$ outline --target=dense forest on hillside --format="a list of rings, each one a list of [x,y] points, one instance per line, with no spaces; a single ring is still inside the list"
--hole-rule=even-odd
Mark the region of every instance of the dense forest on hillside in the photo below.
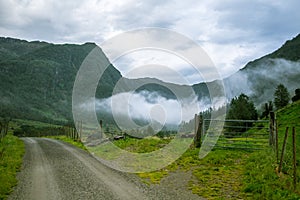
[[[37,120],[54,123],[64,123],[72,119],[72,91],[74,82],[77,72],[83,61],[92,49],[97,45],[93,43],[86,43],[81,45],[69,44],[53,44],[45,42],[35,41],[30,42],[17,39],[0,37],[0,94],[1,98],[0,103],[0,115],[3,117],[8,117]],[[247,94],[257,107],[273,99],[273,93],[276,86],[281,83],[287,86],[289,94],[294,92],[296,88],[299,88],[300,62],[300,34],[293,39],[286,42],[282,47],[270,54],[249,63],[242,69],[223,80],[226,96],[228,101],[242,93]],[[168,83],[155,79],[150,78],[134,79],[128,79],[122,76],[120,72],[111,64],[109,66],[101,78],[95,95],[97,99],[101,99],[110,97],[117,82],[120,81],[122,87],[118,92],[127,92],[134,89],[137,93],[144,91],[153,92],[167,99],[175,99],[174,91],[181,91],[183,95],[188,96],[185,92],[191,87],[197,96],[199,101],[205,101],[210,104],[213,99],[208,100],[213,89],[216,94],[221,88],[222,81],[218,80],[210,82],[195,84],[191,86]],[[113,123],[113,119],[110,113],[100,113],[102,118],[109,122]]]

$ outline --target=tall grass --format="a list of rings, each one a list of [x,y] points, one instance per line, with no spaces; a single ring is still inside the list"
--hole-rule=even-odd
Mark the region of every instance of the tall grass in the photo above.
[[[300,100],[278,111],[277,112],[278,129],[279,151],[279,156],[281,152],[286,127],[289,127],[289,136],[287,142],[286,150],[284,156],[282,172],[278,174],[278,163],[274,149],[270,149],[263,151],[256,152],[250,156],[246,164],[244,184],[244,191],[253,199],[300,199],[300,125],[299,121],[300,105]],[[297,187],[295,192],[293,188],[293,173],[292,150],[292,127],[295,127],[297,136],[296,140],[297,152]]]
[[[12,188],[17,184],[16,174],[21,168],[22,162],[22,158],[24,154],[24,143],[18,138],[9,134],[9,135],[5,136],[1,143],[0,144],[0,199],[6,199],[7,195],[11,193],[12,192]]]

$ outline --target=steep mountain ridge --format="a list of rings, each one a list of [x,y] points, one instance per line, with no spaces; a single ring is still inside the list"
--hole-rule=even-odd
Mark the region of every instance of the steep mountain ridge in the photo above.
[[[258,105],[266,101],[273,100],[273,96],[276,86],[281,83],[285,85],[288,89],[291,94],[293,94],[295,89],[300,87],[299,79],[300,75],[300,34],[290,40],[289,40],[278,49],[271,53],[246,64],[246,66],[234,74],[224,80],[224,84],[225,84],[228,95],[231,98],[238,95],[237,90],[239,93],[243,92],[251,96],[255,104]]]
[[[81,45],[69,44],[54,44],[36,41],[30,42],[17,39],[0,37],[0,93],[1,97],[0,104],[0,115],[46,121],[64,121],[72,119],[71,105],[72,90],[76,74],[81,64],[90,51],[97,46],[93,43],[86,43]],[[300,66],[300,34],[298,36],[286,42],[282,47],[270,54],[250,62],[241,70],[223,80],[227,99],[230,99],[238,95],[242,92],[250,96],[257,106],[273,98],[273,94],[276,87],[279,83],[285,84],[291,93],[297,88],[299,88]],[[176,91],[181,91],[181,95],[190,95],[186,92],[190,86],[167,83],[160,80],[151,78],[133,79],[129,79],[122,77],[120,73],[111,63],[100,80],[96,94],[96,98],[103,99],[111,96],[116,84],[120,85],[115,92],[126,92],[134,90],[138,92],[145,90],[150,92],[154,92],[167,99],[175,99]],[[198,100],[209,99],[210,92],[208,88],[218,91],[220,80],[210,82],[195,84],[192,87],[198,97]]]
[[[6,116],[39,120],[45,121],[49,120],[64,121],[72,118],[71,107],[71,99],[73,86],[77,72],[82,62],[89,52],[97,46],[92,43],[86,43],[82,45],[66,44],[59,45],[42,42],[29,42],[22,40],[7,38],[0,38],[0,75],[1,115]],[[115,84],[121,76],[120,72],[110,65],[105,72],[102,78],[99,82],[100,86],[96,95],[100,98],[110,97]]]

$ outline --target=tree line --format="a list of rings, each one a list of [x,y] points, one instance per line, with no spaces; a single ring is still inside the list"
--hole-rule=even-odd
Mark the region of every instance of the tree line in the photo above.
[[[283,108],[289,104],[290,100],[294,102],[300,100],[300,90],[299,88],[295,90],[295,95],[291,99],[287,88],[283,84],[279,84],[276,88],[274,94],[274,99],[272,102],[271,100],[267,102],[262,105],[262,111],[260,117],[258,112],[253,103],[248,96],[242,93],[237,97],[233,98],[230,103],[228,112],[225,119],[242,120],[258,120],[258,118],[264,119],[269,117],[270,112],[277,110]],[[246,122],[227,122],[228,130],[231,127],[242,127],[238,129],[235,128],[235,132],[244,132],[248,128],[252,126],[252,123]],[[229,130],[230,133],[233,130]]]
[[[199,113],[203,119],[211,119],[211,112],[218,112],[218,110],[222,110],[227,106],[226,117],[227,120],[248,120],[269,119],[270,112],[281,109],[289,104],[290,100],[294,102],[300,100],[300,90],[299,88],[295,90],[295,94],[291,99],[289,93],[287,89],[283,84],[279,84],[276,88],[274,92],[273,100],[270,100],[263,104],[260,111],[256,108],[250,97],[243,93],[236,97],[232,98],[230,102],[227,105],[217,109],[210,108],[206,110]],[[249,122],[233,121],[229,121],[231,122],[226,122],[226,128],[225,132],[237,134],[245,132],[249,128],[253,127],[253,123]],[[182,124],[182,131],[193,130],[193,121],[191,120],[190,122]]]

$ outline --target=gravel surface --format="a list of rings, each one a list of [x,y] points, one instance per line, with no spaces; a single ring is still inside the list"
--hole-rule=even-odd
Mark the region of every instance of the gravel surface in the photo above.
[[[26,152],[24,158],[22,170],[18,175],[19,185],[15,187],[13,192],[8,199],[36,200],[51,199],[59,200],[60,199],[79,199],[88,200],[93,199],[102,200],[109,200],[118,199],[122,200],[147,199],[154,199],[171,200],[182,199],[186,200],[191,199],[202,199],[198,196],[193,194],[185,188],[186,183],[190,174],[175,173],[164,179],[160,185],[154,185],[148,186],[142,183],[138,177],[134,174],[120,172],[107,167],[101,163],[88,153],[71,145],[55,140],[43,138],[22,138],[26,146]]]

